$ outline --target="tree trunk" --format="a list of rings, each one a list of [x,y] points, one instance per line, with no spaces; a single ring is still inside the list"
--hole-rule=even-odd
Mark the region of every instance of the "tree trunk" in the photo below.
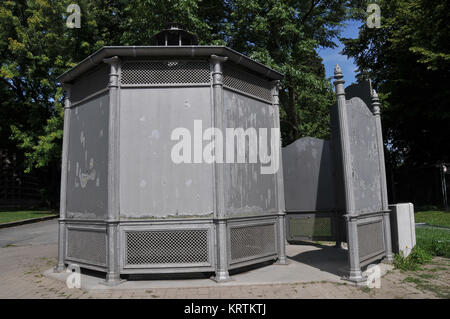
[[[288,120],[292,125],[292,133],[291,137],[293,141],[300,137],[299,135],[298,126],[299,125],[298,116],[296,108],[295,93],[295,91],[293,87],[288,87],[288,108],[287,110]]]

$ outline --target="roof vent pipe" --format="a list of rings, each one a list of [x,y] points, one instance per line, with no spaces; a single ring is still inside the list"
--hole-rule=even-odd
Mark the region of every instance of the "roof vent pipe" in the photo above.
[[[194,45],[198,45],[198,39],[196,35],[185,30],[183,25],[175,22],[171,22],[164,27],[166,28],[151,37],[151,44],[157,46],[177,46]]]

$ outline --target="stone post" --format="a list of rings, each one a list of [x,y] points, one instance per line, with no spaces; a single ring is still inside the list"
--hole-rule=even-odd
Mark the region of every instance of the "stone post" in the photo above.
[[[230,280],[228,268],[228,251],[227,220],[225,204],[224,173],[224,168],[223,163],[213,162],[214,168],[213,172],[214,178],[214,220],[216,236],[216,267],[214,280],[218,282],[224,282]],[[223,84],[223,64],[228,58],[212,55],[210,59],[212,66],[213,107],[212,118],[213,127],[218,129],[223,130],[225,125],[224,121]]]
[[[118,228],[120,216],[119,195],[119,171],[120,167],[119,158],[120,109],[119,100],[119,79],[120,59],[116,56],[103,60],[103,62],[110,65],[109,82],[108,86],[109,92],[109,128],[108,157],[108,210],[106,222],[107,232],[107,267],[108,267],[105,284],[110,285],[116,285],[121,283],[119,265],[119,243]]]
[[[61,272],[65,270],[64,256],[65,254],[65,221],[67,209],[67,195],[66,191],[67,185],[68,151],[69,137],[70,120],[71,110],[70,111],[71,103],[71,85],[65,84],[63,87],[65,91],[64,104],[64,120],[62,154],[61,176],[60,195],[60,206],[58,240],[58,262],[55,268],[55,272]]]
[[[383,142],[381,121],[380,112],[380,104],[379,100],[378,95],[375,90],[373,90],[372,97],[372,111],[375,118],[376,128],[377,145],[379,158],[380,181],[382,201],[383,216],[384,232],[384,236],[386,248],[386,259],[389,263],[393,261],[392,246],[391,232],[390,221],[390,213],[388,205],[387,188],[386,175],[384,153],[384,146]]]
[[[279,151],[279,168],[276,174],[277,180],[277,195],[278,219],[277,217],[278,225],[277,223],[279,237],[278,238],[278,257],[277,264],[284,265],[288,264],[285,247],[286,241],[285,227],[286,220],[284,193],[283,171],[282,160],[282,150],[281,139],[280,137],[278,153]],[[273,127],[280,130],[279,103],[279,99],[280,81],[273,81],[272,98],[274,126]]]
[[[357,214],[355,210],[355,204],[353,190],[353,181],[351,161],[351,155],[348,123],[346,101],[343,76],[342,71],[339,65],[336,65],[334,73],[337,101],[337,108],[340,139],[340,151],[342,155],[342,169],[344,182],[345,200],[345,204],[346,212],[345,217],[347,222],[348,242],[349,266],[350,266],[348,280],[359,282],[363,280],[362,273],[360,267],[358,243],[357,224]]]

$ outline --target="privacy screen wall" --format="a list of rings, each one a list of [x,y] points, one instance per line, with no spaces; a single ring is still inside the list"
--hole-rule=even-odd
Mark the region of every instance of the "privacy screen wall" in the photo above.
[[[324,240],[337,241],[337,247],[342,240],[348,243],[349,268],[348,279],[355,281],[362,281],[361,267],[384,257],[392,261],[392,254],[383,149],[379,103],[377,93],[372,93],[369,81],[349,86],[345,93],[341,70],[338,66],[335,71],[335,84],[338,103],[331,109],[331,141],[307,137],[302,138],[283,148],[284,185],[287,216],[286,221],[287,240],[292,243],[307,240]]]

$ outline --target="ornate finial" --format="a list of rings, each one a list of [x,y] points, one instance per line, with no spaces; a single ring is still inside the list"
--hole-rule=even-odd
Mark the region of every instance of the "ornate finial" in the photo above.
[[[334,71],[335,79],[338,75],[339,76],[343,77],[342,70],[341,68],[337,63]]]
[[[336,95],[338,96],[345,95],[344,85],[345,81],[343,79],[343,75],[341,67],[337,64],[334,71],[334,77],[335,79],[334,84],[336,88]]]
[[[380,115],[380,105],[379,98],[377,93],[374,88],[372,92],[372,111],[374,115]]]

